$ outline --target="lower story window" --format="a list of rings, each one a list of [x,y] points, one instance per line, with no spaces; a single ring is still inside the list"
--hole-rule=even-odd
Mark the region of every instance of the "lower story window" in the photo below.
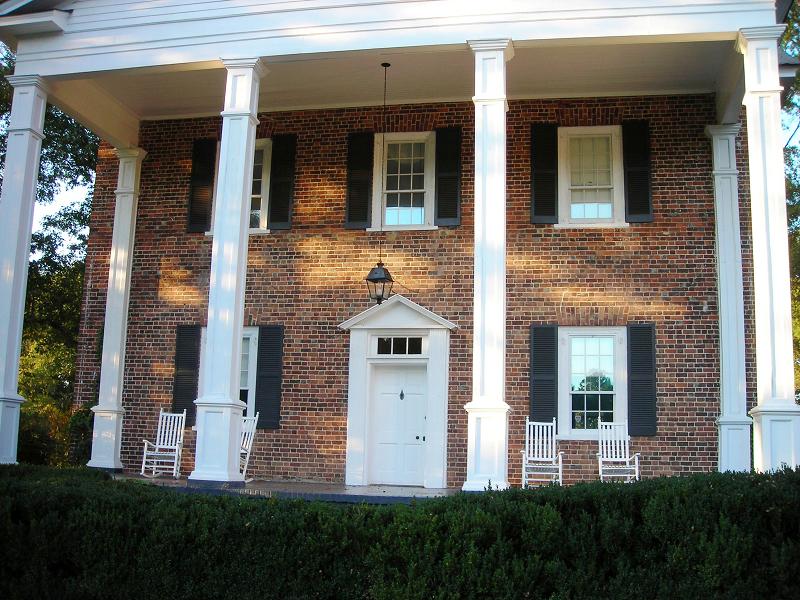
[[[559,378],[559,434],[563,436],[588,439],[596,437],[599,422],[623,421],[627,419],[626,342],[625,328],[559,327],[559,368],[561,372]]]

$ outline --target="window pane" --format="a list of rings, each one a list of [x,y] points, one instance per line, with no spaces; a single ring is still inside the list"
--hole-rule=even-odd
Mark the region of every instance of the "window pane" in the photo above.
[[[420,225],[424,224],[424,208],[411,208],[411,224]]]
[[[252,229],[257,229],[261,227],[261,213],[260,209],[251,210],[250,212],[249,227]],[[260,198],[259,200],[259,206],[260,204]]]
[[[398,145],[400,146],[399,150],[400,154],[400,158],[412,158],[412,150],[413,144],[407,143],[403,143]]]
[[[386,207],[397,207],[399,204],[399,194],[395,193],[386,193]]]
[[[399,189],[399,177],[396,175],[388,175],[386,183],[386,190],[390,190],[393,191]]]
[[[583,411],[585,408],[585,396],[580,394],[572,394],[572,411]]]
[[[385,223],[387,225],[400,225],[399,214],[399,208],[386,208]]]
[[[585,422],[585,418],[583,412],[573,412],[573,422],[572,429],[586,429]]]
[[[411,172],[412,162],[409,160],[401,160],[399,164],[399,174],[410,174]]]
[[[247,388],[248,386],[249,353],[250,342],[248,337],[242,338],[240,367],[240,388]]]
[[[424,158],[425,152],[425,144],[423,143],[415,143],[414,146],[414,156],[417,157]]]
[[[411,205],[411,194],[409,193],[403,193],[399,194],[399,206],[402,207],[410,207]]]
[[[379,337],[378,340],[378,354],[391,354],[391,349],[392,339],[388,337]]]
[[[398,189],[403,190],[411,190],[411,175],[399,175],[399,184]]]
[[[613,402],[614,396],[609,394],[605,394],[601,396],[601,400],[600,402],[602,411],[613,411]]]
[[[411,355],[413,354],[418,355],[422,353],[422,338],[418,337],[408,338],[408,354]]]
[[[424,176],[415,174],[412,178],[412,188],[415,190],[420,190],[424,189]]]
[[[390,159],[397,158],[399,155],[399,144],[388,144],[387,153],[387,158]]]
[[[387,174],[397,174],[399,171],[399,162],[395,159],[387,159]]]
[[[401,337],[403,338],[397,337],[399,338],[393,338],[393,344],[392,353],[396,355],[399,354],[407,354],[407,338]]]

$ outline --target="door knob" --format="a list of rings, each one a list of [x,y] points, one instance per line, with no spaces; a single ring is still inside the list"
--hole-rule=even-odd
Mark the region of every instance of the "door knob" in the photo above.
[[[419,440],[420,436],[417,435],[415,439]]]
[[[399,396],[400,400],[403,400],[404,398],[404,392],[402,389]]]

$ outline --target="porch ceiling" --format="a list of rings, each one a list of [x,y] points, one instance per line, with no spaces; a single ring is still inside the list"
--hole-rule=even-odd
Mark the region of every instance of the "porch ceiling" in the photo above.
[[[508,66],[508,92],[510,98],[565,97],[676,93],[714,92],[718,85],[718,78],[734,54],[733,41],[724,40],[702,42],[590,44],[516,46],[515,56]],[[391,104],[437,101],[469,100],[473,92],[474,57],[466,44],[462,46],[307,55],[266,60],[270,72],[262,81],[260,109],[267,111],[307,108],[376,105],[382,102],[382,61],[392,62],[389,77],[389,100]],[[219,114],[223,103],[225,73],[222,63],[197,70],[150,71],[142,69],[98,74],[91,80],[61,81],[58,85],[64,90],[87,85],[111,95],[140,119],[156,119]]]

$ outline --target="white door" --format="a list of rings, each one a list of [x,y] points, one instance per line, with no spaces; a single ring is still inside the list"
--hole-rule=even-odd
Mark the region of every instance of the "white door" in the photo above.
[[[381,484],[422,486],[424,482],[425,440],[426,434],[426,368],[422,366],[398,365],[376,365],[372,371],[371,419],[369,435],[370,441],[370,483]]]

